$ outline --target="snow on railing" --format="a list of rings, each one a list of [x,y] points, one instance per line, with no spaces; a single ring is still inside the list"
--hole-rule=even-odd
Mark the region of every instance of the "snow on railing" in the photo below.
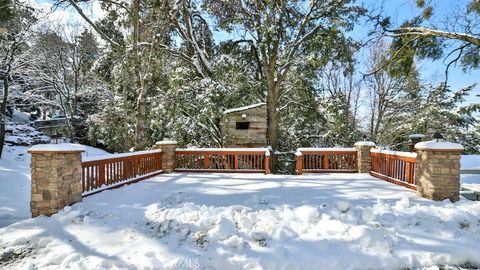
[[[370,173],[371,175],[393,183],[401,185],[416,190],[415,173],[417,153],[396,151],[377,149],[372,149],[370,153],[372,160],[372,165]]]
[[[126,184],[136,182],[141,180],[162,173],[162,152],[157,150],[155,151],[144,151],[112,155],[82,158],[82,179],[83,195],[86,196],[102,191],[102,190],[117,187]]]
[[[176,149],[175,154],[175,171],[186,171],[209,172],[263,172],[268,175],[270,171],[269,164],[270,152],[268,148],[193,148],[189,149]]]
[[[98,156],[86,157],[82,157],[82,162],[92,161],[101,160],[105,160],[115,158],[126,157],[140,155],[145,154],[160,153],[163,151],[159,150],[146,150],[144,151],[128,152],[124,153],[120,153],[110,154]]]
[[[323,172],[357,172],[357,152],[355,148],[298,148],[296,154],[296,168],[297,174],[301,175],[304,172],[308,173]]]

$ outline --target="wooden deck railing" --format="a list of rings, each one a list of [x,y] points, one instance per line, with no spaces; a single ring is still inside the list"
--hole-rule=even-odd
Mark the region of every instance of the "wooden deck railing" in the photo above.
[[[296,155],[296,170],[298,175],[304,173],[327,172],[357,172],[357,153],[355,148],[298,148]]]
[[[415,175],[416,159],[416,153],[404,152],[399,152],[383,150],[375,150],[375,149],[370,152],[372,160],[372,166],[370,174],[374,176],[393,183],[407,187],[416,191]]]
[[[101,157],[87,158],[82,161],[82,184],[84,197],[86,195],[90,195],[103,190],[125,184],[139,181],[148,177],[161,173],[162,167],[162,155],[161,151],[144,151],[144,152],[121,154],[115,157],[107,157],[102,159]]]
[[[269,150],[265,148],[219,148],[215,149],[211,148],[203,148],[199,149],[176,149],[175,156],[175,171],[217,172],[263,172],[266,174],[270,174],[269,163]]]

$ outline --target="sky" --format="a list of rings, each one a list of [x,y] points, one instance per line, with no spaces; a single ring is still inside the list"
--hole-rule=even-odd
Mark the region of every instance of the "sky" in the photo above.
[[[362,4],[371,9],[382,10],[383,14],[390,16],[392,23],[397,26],[406,20],[410,19],[420,14],[421,10],[416,7],[414,0],[385,0],[381,1],[375,0],[361,0]],[[448,82],[452,90],[457,90],[471,84],[480,83],[480,70],[469,71],[465,72],[458,66],[451,66],[449,70]],[[429,0],[434,8],[434,15],[431,20],[437,25],[442,25],[442,19],[451,17],[455,9],[460,9],[469,0]],[[439,83],[445,79],[445,74],[446,64],[443,64],[443,58],[437,61],[427,60],[418,62],[419,70],[423,79],[428,82],[434,82]],[[480,86],[478,86],[472,91],[472,95],[467,99],[466,103],[480,103],[480,97],[475,96],[480,94]],[[358,37],[362,38],[366,33],[365,29],[356,29]]]
[[[419,14],[421,10],[415,7],[415,0],[359,0],[363,5],[371,10],[382,11],[383,14],[390,17],[393,25],[399,25],[405,20],[410,19]],[[73,10],[57,9],[51,13],[51,3],[47,0],[26,0],[33,3],[34,6],[41,9],[48,14],[46,17],[47,21],[56,23],[60,25],[65,25],[65,31],[68,33],[73,29],[86,24],[80,16]],[[422,78],[426,82],[439,83],[444,80],[445,76],[444,74],[446,66],[442,59],[437,61],[425,60],[417,62]],[[453,90],[459,89],[468,85],[476,83],[480,83],[480,70],[464,72],[460,67],[454,66],[450,68],[449,77],[449,84]],[[436,18],[444,18],[450,16],[453,11],[469,0],[429,0],[434,6],[436,12],[432,20],[436,21]],[[359,40],[366,40],[369,27],[360,23],[358,25],[350,35]],[[98,2],[95,2],[87,8],[84,8],[84,12],[88,15],[94,17],[102,17],[104,13],[101,8]],[[480,94],[480,87],[478,85],[465,103],[480,103],[480,97],[475,96]],[[217,41],[226,39],[233,36],[224,32],[214,31],[214,37]],[[359,51],[359,58],[366,57],[366,51]]]

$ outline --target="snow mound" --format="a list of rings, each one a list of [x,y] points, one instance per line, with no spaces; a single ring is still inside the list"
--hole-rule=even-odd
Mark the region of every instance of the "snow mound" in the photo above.
[[[68,207],[50,219],[42,217],[22,222],[0,230],[0,258],[7,262],[7,268],[51,267],[92,268],[165,268],[188,264],[190,268],[211,269],[283,269],[288,265],[290,269],[375,269],[384,268],[397,269],[427,267],[438,265],[457,265],[467,262],[474,265],[480,265],[480,259],[477,255],[480,248],[480,204],[469,202],[449,203],[445,202],[434,205],[412,205],[408,199],[387,203],[380,200],[370,206],[351,205],[344,202],[338,202],[322,207],[303,205],[296,207],[289,205],[271,205],[263,209],[255,209],[240,205],[221,207],[202,205],[190,201],[175,203],[175,199],[146,206],[141,215],[132,215],[130,206],[123,212],[90,209],[81,204]],[[9,260],[13,255],[20,256],[19,260]]]

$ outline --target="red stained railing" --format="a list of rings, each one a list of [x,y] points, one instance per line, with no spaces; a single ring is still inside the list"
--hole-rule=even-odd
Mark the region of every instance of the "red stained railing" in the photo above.
[[[416,162],[416,154],[407,152],[397,152],[381,150],[372,150],[371,152],[372,164],[370,173],[371,175],[384,180],[416,190],[415,174]]]
[[[84,195],[90,195],[103,190],[142,180],[148,177],[161,173],[162,167],[162,153],[159,151],[150,151],[148,152],[143,152],[121,155],[117,157],[108,157],[104,159],[97,159],[85,161],[82,162],[82,185]]]
[[[245,148],[226,148],[212,149],[204,148],[202,149],[176,149],[175,156],[175,171],[185,172],[185,171],[208,172],[264,172],[265,174],[269,174],[269,151],[264,148],[253,148],[249,149]]]
[[[330,172],[357,172],[357,151],[353,148],[301,148],[297,150],[296,157],[296,171],[298,175],[305,173]]]

